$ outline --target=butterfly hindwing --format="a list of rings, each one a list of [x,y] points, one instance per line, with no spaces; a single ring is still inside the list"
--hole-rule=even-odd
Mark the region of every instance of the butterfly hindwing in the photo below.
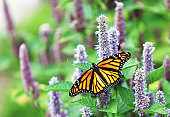
[[[127,52],[128,53],[123,52],[122,53],[116,54],[115,55],[103,60],[96,65],[95,68],[93,67],[87,71],[79,78],[78,79],[74,84],[70,90],[69,95],[73,97],[81,93],[90,93],[94,95],[98,95],[106,91],[108,86],[113,86],[120,82],[121,74],[121,70],[126,61],[130,58],[131,54]]]

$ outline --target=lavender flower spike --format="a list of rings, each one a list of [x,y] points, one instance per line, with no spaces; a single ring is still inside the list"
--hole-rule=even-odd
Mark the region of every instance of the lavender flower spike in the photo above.
[[[50,37],[51,32],[51,28],[49,24],[47,23],[43,24],[39,27],[39,34],[41,37],[43,42],[46,43],[47,43],[48,39],[49,35]]]
[[[170,58],[167,54],[167,56],[165,56],[164,63],[164,78],[169,81],[170,81]]]
[[[166,103],[165,100],[163,91],[158,90],[156,94],[156,102],[160,102],[161,103],[165,106]],[[161,114],[154,114],[154,117],[165,117],[165,115]]]
[[[107,109],[105,108],[107,108],[107,104],[109,103],[111,95],[111,92],[107,91],[106,93],[102,93],[100,96],[101,102],[100,104],[99,98],[97,98],[97,102],[98,108],[102,108],[102,106],[103,104],[103,108]],[[102,103],[102,104],[101,104],[101,103]]]
[[[109,46],[111,47],[109,47],[110,51],[110,56],[112,56],[118,53],[118,49],[119,43],[117,39],[120,34],[119,31],[118,31],[113,27],[111,28],[110,28],[108,32],[108,37],[110,42]]]
[[[125,41],[126,36],[125,38],[126,33],[125,28],[125,23],[123,13],[123,4],[124,3],[120,2],[115,1],[116,5],[115,11],[116,11],[115,17],[115,21],[114,24],[116,29],[120,32],[120,37],[119,35],[118,40],[121,44],[126,42]]]
[[[137,69],[135,75],[134,82],[135,86],[133,87],[135,91],[135,106],[139,109],[135,112],[138,113],[140,116],[144,114],[144,112],[140,109],[142,109],[146,110],[149,109],[149,103],[150,101],[148,96],[146,96],[145,89],[144,83],[145,84],[146,84],[146,80],[144,76],[144,71],[141,69]]]
[[[74,4],[74,16],[75,30],[79,32],[85,29],[86,23],[84,16],[84,13],[82,4],[82,0],[73,0]]]
[[[61,9],[56,9],[56,8],[58,5],[58,0],[50,0],[50,1],[52,8],[53,15],[55,19],[57,22],[61,22],[62,20],[62,14],[63,10],[60,8]]]
[[[89,107],[84,106],[83,109],[80,109],[82,116],[83,117],[88,117],[92,116],[93,113],[92,112]]]
[[[143,44],[143,48],[144,46],[143,51],[143,60],[144,74],[146,77],[146,74],[153,70],[154,70],[153,57],[152,53],[155,49],[155,47],[153,47],[153,43],[151,42],[145,42],[147,43]]]
[[[88,56],[85,50],[85,49],[84,45],[78,45],[76,49],[75,48],[76,55],[75,53],[74,58],[77,60],[75,61],[73,62],[75,63],[88,63],[87,58]],[[73,84],[84,72],[84,71],[78,68],[76,68],[74,74],[73,73],[72,78]]]
[[[60,92],[54,91],[50,91],[49,93],[48,91],[48,95],[50,96],[49,111],[50,109],[50,117],[61,117],[60,112],[60,103],[59,98]],[[51,85],[58,82],[57,77],[52,77],[50,81],[49,80],[49,85]]]
[[[25,91],[28,91],[26,92],[30,91],[30,87],[34,87],[34,81],[31,70],[30,66],[30,62],[28,53],[27,48],[25,44],[23,44],[20,46],[19,53],[20,65],[20,69],[23,83],[24,85]]]
[[[100,30],[96,31],[96,33],[98,36],[98,44],[100,45],[96,45],[96,49],[99,49],[97,50],[97,54],[99,57],[99,61],[103,61],[102,60],[109,57],[110,55],[110,50],[109,46],[110,48],[109,44],[110,44],[108,37],[108,33],[107,28],[106,19],[108,19],[106,16],[102,15],[100,15],[99,18],[96,19],[99,25],[98,28]]]

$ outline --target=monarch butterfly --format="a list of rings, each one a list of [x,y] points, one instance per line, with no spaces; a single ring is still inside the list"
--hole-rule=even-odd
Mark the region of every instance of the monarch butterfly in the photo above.
[[[69,96],[73,97],[81,93],[90,93],[97,96],[103,92],[105,92],[106,91],[108,86],[113,86],[120,82],[121,75],[121,70],[126,61],[130,58],[131,54],[128,52],[123,52],[121,53],[115,54],[115,55],[105,59],[100,62],[96,65],[95,63],[92,63],[92,68],[91,68],[84,73],[81,77],[79,77],[73,85],[71,89],[70,88]]]

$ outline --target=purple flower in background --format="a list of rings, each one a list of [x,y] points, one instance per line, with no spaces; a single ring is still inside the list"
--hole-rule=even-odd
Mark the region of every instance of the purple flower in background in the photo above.
[[[51,26],[47,23],[43,24],[39,27],[39,34],[42,39],[43,42],[46,43],[48,42],[48,37],[50,36],[51,32]]]
[[[22,79],[24,86],[26,92],[30,91],[31,86],[33,89],[33,94],[34,98],[40,97],[39,96],[39,92],[38,83],[35,82],[33,77],[32,74],[30,66],[30,62],[28,53],[27,48],[25,44],[22,44],[20,47],[19,51],[20,67],[20,68]]]
[[[6,20],[6,22],[8,33],[11,39],[12,46],[14,55],[17,57],[18,57],[19,53],[19,45],[16,41],[15,30],[13,22],[9,11],[8,5],[6,1],[7,0],[3,0],[4,11],[4,15]]]
[[[56,63],[60,63],[62,61],[61,58],[62,60],[61,55],[61,46],[60,41],[62,34],[62,32],[60,28],[58,28],[58,30],[57,28],[54,36],[54,40],[53,51],[54,60]]]
[[[111,92],[107,91],[106,93],[101,93],[100,98],[100,99],[99,101],[99,98],[97,98],[97,102],[98,108],[102,108],[102,107],[106,109],[107,107],[108,102],[109,103],[111,95]],[[100,100],[102,100],[101,101],[100,103]]]
[[[82,109],[80,109],[82,116],[83,117],[89,117],[93,115],[93,114],[89,107],[84,106]]]
[[[146,74],[153,70],[154,70],[153,57],[152,53],[155,49],[155,47],[153,47],[153,43],[151,42],[145,42],[147,43],[143,44],[143,60],[144,74],[146,77]]]
[[[85,49],[84,45],[78,45],[76,49],[75,48],[76,55],[75,53],[74,58],[77,59],[73,62],[76,63],[88,63],[87,58],[88,56],[85,50]],[[84,72],[84,71],[78,68],[76,68],[74,74],[72,76],[72,81],[75,82]]]
[[[50,95],[50,101],[49,105],[50,115],[52,117],[60,117],[61,116],[60,113],[60,105],[61,101],[60,103],[59,98],[60,92],[54,91],[50,91],[51,92],[48,92],[49,97]],[[58,82],[57,77],[52,77],[50,81],[49,80],[49,85],[53,85],[53,84]]]
[[[111,47],[109,47],[110,51],[110,56],[112,56],[118,53],[118,49],[119,43],[117,39],[120,33],[118,32],[120,31],[118,31],[113,27],[109,29],[108,34],[108,38],[110,42],[109,46]]]
[[[167,54],[167,56],[165,56],[164,63],[164,78],[169,81],[170,81],[170,58]]]
[[[108,19],[106,16],[102,15],[100,15],[99,18],[96,19],[99,25],[98,28],[100,30],[96,31],[96,33],[98,36],[98,44],[100,45],[96,45],[97,53],[97,54],[99,57],[99,61],[103,61],[102,60],[109,57],[110,55],[110,47],[109,49],[110,45],[109,46],[110,42],[108,38],[108,33],[107,28],[106,19]]]
[[[115,16],[115,20],[114,24],[116,29],[120,32],[120,37],[119,35],[118,40],[121,44],[125,43],[126,35],[125,27],[125,23],[123,13],[123,4],[124,3],[120,2],[115,1],[116,4],[115,13],[116,11]]]
[[[60,7],[60,9],[56,9],[56,8],[58,5],[58,0],[50,0],[50,1],[52,8],[53,15],[55,19],[57,22],[61,22],[62,20],[62,15],[63,11]]]
[[[167,11],[170,11],[170,0],[163,0]]]
[[[144,71],[141,69],[137,69],[135,75],[134,82],[135,86],[133,88],[135,91],[135,106],[139,109],[135,112],[138,113],[140,116],[144,114],[144,113],[141,109],[147,110],[148,108],[149,110],[149,103],[150,101],[148,96],[146,96],[145,89],[144,83],[145,84],[146,84],[146,80],[144,76]]]
[[[73,23],[75,26],[75,30],[79,32],[85,29],[86,23],[84,16],[83,5],[82,4],[82,0],[73,0],[74,4],[74,23]]]
[[[49,24],[47,23],[43,24],[39,27],[39,34],[43,43],[45,44],[45,50],[40,53],[39,57],[40,61],[44,66],[48,66],[50,64],[49,55],[49,44],[47,43],[49,43],[48,39],[51,33],[51,28]]]
[[[166,103],[165,100],[163,91],[158,90],[156,94],[156,102],[160,102],[161,103],[165,106]],[[154,114],[154,117],[165,117],[165,115],[161,114]]]

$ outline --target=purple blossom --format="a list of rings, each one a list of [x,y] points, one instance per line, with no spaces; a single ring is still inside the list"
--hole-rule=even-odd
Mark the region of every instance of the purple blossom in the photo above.
[[[109,29],[108,34],[108,38],[110,42],[109,46],[111,47],[109,47],[110,51],[110,56],[112,56],[118,53],[118,49],[119,43],[117,40],[118,37],[120,33],[118,32],[120,31],[118,31],[113,27]]]
[[[148,92],[148,96],[150,101],[149,104],[150,106],[153,102],[154,104],[154,93],[152,92]]]
[[[62,60],[61,55],[61,46],[60,41],[62,34],[62,32],[60,28],[58,28],[58,30],[57,28],[54,36],[54,40],[53,51],[54,60],[56,63],[60,63],[62,61],[61,58]]]
[[[34,86],[34,78],[33,78],[30,66],[30,62],[28,53],[27,48],[25,44],[22,44],[20,47],[19,52],[20,66],[20,68],[22,79],[24,86],[25,90],[28,92],[30,89],[30,87]]]
[[[151,42],[145,42],[147,43],[143,44],[143,60],[144,74],[146,77],[146,74],[153,70],[154,70],[153,57],[152,53],[155,49],[155,47],[153,47],[153,43]]]
[[[34,78],[33,78],[30,66],[30,62],[28,53],[27,48],[25,44],[22,44],[19,49],[19,54],[20,64],[20,68],[22,79],[24,86],[26,92],[29,92],[31,87],[33,88],[33,96],[34,98],[38,98],[40,94],[39,89],[38,83],[34,81]]]
[[[170,11],[170,0],[163,0],[167,11]]]
[[[11,46],[12,45],[14,55],[17,57],[18,57],[19,53],[19,45],[16,41],[15,30],[13,22],[9,11],[8,5],[6,1],[7,0],[3,0],[4,11],[4,15],[6,20],[6,22],[8,33],[11,39],[11,44],[12,42]]]
[[[48,92],[49,97],[50,95],[50,101],[49,105],[50,115],[52,117],[60,117],[60,105],[61,103],[59,99],[60,92],[54,91],[49,91],[51,92]],[[58,82],[57,77],[52,77],[50,81],[49,80],[49,85],[53,85],[53,84]]]
[[[107,104],[109,103],[110,100],[110,97],[111,97],[111,92],[107,91],[106,93],[101,93],[101,95],[100,95],[100,101],[99,98],[97,98],[97,105],[98,105],[98,108],[102,108],[102,107],[106,109],[107,108]],[[101,102],[100,102],[101,101]]]
[[[150,101],[148,96],[146,96],[145,89],[146,91],[144,84],[146,84],[146,80],[144,76],[144,71],[141,69],[137,69],[135,75],[134,82],[135,86],[133,87],[135,91],[135,106],[139,109],[135,112],[138,113],[140,116],[144,114],[144,113],[141,109],[147,110],[148,108],[149,110],[149,103]]]
[[[170,58],[167,54],[167,56],[165,56],[164,63],[164,78],[169,81],[170,81],[170,69],[169,71],[170,67]]]
[[[82,0],[73,0],[74,4],[74,23],[73,23],[75,26],[75,30],[79,32],[85,29],[86,23],[84,16],[83,5],[82,4]]]
[[[120,2],[115,1],[116,5],[115,11],[116,11],[115,17],[115,21],[114,24],[116,29],[120,32],[120,37],[119,35],[118,40],[121,44],[126,42],[125,41],[126,36],[125,38],[126,33],[125,28],[125,23],[123,13],[123,4],[124,3]]]
[[[60,9],[56,9],[56,8],[58,5],[58,0],[50,0],[50,1],[52,8],[53,15],[55,19],[57,22],[61,22],[62,20],[62,15],[63,11],[60,7]]]
[[[43,24],[39,27],[39,34],[42,39],[43,42],[46,43],[48,42],[48,37],[50,36],[51,32],[51,26],[47,23]]]
[[[85,50],[85,49],[84,45],[78,45],[76,49],[75,48],[76,55],[75,53],[74,58],[77,59],[73,62],[76,63],[88,63],[87,58],[88,56]],[[84,71],[78,68],[76,68],[74,74],[72,76],[72,81],[75,82],[84,72]]]
[[[158,90],[156,94],[156,102],[160,102],[161,103],[165,106],[166,103],[165,100],[163,91]],[[161,114],[154,114],[154,117],[165,117],[165,115]]]
[[[80,108],[80,111],[82,115],[82,117],[89,117],[93,115],[93,114],[89,107],[84,106],[81,110]]]
[[[102,15],[100,15],[99,18],[96,19],[99,25],[98,28],[100,30],[96,31],[96,33],[98,36],[98,44],[100,45],[96,45],[96,49],[99,49],[97,50],[97,54],[99,57],[99,61],[103,61],[102,60],[109,57],[110,55],[110,50],[109,46],[110,48],[109,44],[110,44],[108,37],[108,33],[107,28],[106,19],[108,19],[106,16]]]

